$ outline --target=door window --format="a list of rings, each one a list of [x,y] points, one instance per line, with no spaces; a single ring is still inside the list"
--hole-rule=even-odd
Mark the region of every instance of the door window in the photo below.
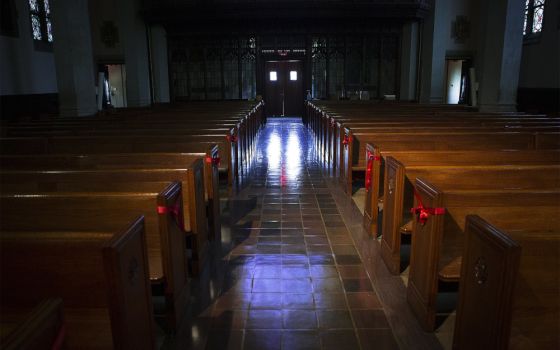
[[[297,81],[298,77],[297,79],[297,71],[290,71],[290,80],[293,81]]]

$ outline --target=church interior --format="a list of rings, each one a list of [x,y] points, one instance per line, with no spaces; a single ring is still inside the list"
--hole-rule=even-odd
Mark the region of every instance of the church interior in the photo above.
[[[560,349],[560,4],[557,0],[1,0],[0,15],[0,349],[190,349],[197,350],[398,349]]]

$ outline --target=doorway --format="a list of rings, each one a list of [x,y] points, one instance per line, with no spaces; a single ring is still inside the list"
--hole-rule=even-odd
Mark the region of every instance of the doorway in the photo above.
[[[304,96],[303,93],[303,66],[302,61],[294,60],[287,60],[285,61],[269,61],[265,62],[265,96],[267,116],[302,116]]]
[[[470,104],[470,87],[469,70],[471,66],[471,62],[470,59],[448,59],[446,61],[447,74],[446,85],[446,104]]]
[[[113,108],[123,108],[127,106],[126,97],[126,79],[125,64],[99,64],[99,79],[104,81],[101,82],[102,85],[100,90],[102,94],[102,98],[101,107],[104,109],[112,107]]]

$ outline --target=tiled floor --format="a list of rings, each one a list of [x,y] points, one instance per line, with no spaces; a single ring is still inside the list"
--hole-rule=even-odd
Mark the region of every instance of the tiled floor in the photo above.
[[[310,136],[304,126],[296,119],[269,119],[256,147],[254,163],[245,179],[246,187],[228,202],[224,210],[222,253],[215,247],[215,256],[207,270],[193,288],[193,303],[189,320],[182,325],[177,334],[167,336],[162,348],[222,349],[398,349],[384,311],[333,196],[327,186],[320,166],[313,152]]]

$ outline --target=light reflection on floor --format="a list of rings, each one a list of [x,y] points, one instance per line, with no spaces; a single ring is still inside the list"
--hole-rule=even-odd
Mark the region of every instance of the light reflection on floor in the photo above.
[[[213,246],[213,257],[200,278],[193,281],[193,300],[188,319],[176,334],[165,337],[162,348],[169,349],[370,349],[393,349],[397,347],[383,310],[333,197],[326,185],[320,165],[316,159],[309,133],[297,119],[271,119],[260,135],[255,151],[255,159],[246,175],[244,188],[229,201],[224,201],[222,247]]]

